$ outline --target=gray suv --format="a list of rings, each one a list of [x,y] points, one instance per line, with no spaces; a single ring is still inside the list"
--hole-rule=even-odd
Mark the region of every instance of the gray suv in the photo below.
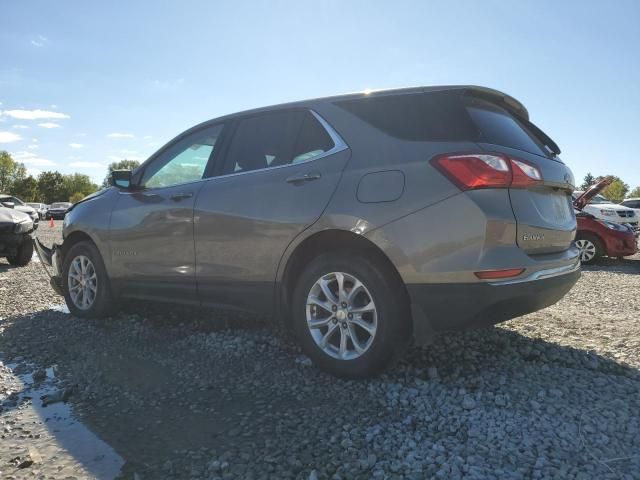
[[[427,344],[437,332],[493,324],[543,308],[562,299],[579,277],[578,251],[573,245],[577,225],[571,201],[575,178],[558,156],[560,148],[530,120],[526,108],[510,96],[484,87],[455,86],[403,89],[308,100],[224,116],[193,127],[165,145],[134,171],[113,171],[112,186],[74,205],[65,216],[62,245],[50,250],[37,245],[44,260],[53,266],[52,286],[64,296],[71,313],[81,317],[105,316],[121,297],[227,307],[271,314],[296,336],[305,352],[322,368],[341,377],[363,377],[375,374],[398,358],[409,344]]]

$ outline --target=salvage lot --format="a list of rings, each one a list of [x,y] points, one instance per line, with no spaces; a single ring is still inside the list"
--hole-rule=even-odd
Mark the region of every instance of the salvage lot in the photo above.
[[[380,378],[359,382],[337,380],[316,370],[292,345],[254,319],[226,313],[148,305],[125,305],[125,312],[103,322],[78,320],[57,307],[63,300],[52,293],[39,263],[16,269],[0,259],[0,360],[11,368],[0,368],[0,478],[110,477],[113,466],[122,464],[122,478],[343,478],[640,478],[640,256],[622,261],[609,261],[585,269],[579,284],[557,305],[493,328],[442,336],[430,347],[413,349],[402,362]],[[68,425],[86,426],[99,437],[82,443],[96,449],[93,456],[72,440],[80,434]],[[41,408],[41,392],[64,393],[72,410],[60,403]],[[38,234],[48,244],[60,233],[60,221],[54,230],[43,224]],[[48,367],[47,378],[32,386],[32,372]]]

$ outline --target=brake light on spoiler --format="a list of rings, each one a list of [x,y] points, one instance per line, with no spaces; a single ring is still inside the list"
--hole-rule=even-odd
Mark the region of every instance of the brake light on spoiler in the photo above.
[[[446,154],[435,157],[430,161],[435,167],[462,190],[470,190],[490,188],[526,188],[542,183],[542,174],[536,166],[522,160],[511,158],[505,155],[492,153],[466,153],[464,154]]]

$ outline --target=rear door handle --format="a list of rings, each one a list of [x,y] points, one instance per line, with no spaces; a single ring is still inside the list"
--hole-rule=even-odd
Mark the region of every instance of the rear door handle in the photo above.
[[[180,201],[189,198],[193,197],[193,193],[189,192],[184,192],[182,193],[177,193],[173,195],[170,196],[170,199],[176,201]]]
[[[305,182],[321,179],[321,174],[317,172],[312,173],[307,173],[300,175],[295,175],[287,178],[286,181],[287,183],[298,184]]]

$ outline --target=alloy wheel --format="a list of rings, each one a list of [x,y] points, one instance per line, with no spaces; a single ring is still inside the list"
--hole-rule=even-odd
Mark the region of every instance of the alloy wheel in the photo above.
[[[594,243],[589,240],[585,239],[578,239],[575,243],[579,250],[580,254],[580,261],[586,263],[592,260],[596,255],[596,247]]]
[[[79,255],[73,259],[69,266],[68,277],[68,289],[72,301],[77,308],[83,310],[88,310],[93,304],[96,298],[98,285],[97,276],[94,265],[88,257],[83,255]]]
[[[375,337],[377,329],[377,310],[372,296],[364,284],[353,275],[342,272],[333,272],[323,276],[314,283],[307,297],[306,314],[307,325],[310,333],[317,346],[329,356],[342,360],[353,360],[364,354],[370,347]]]

